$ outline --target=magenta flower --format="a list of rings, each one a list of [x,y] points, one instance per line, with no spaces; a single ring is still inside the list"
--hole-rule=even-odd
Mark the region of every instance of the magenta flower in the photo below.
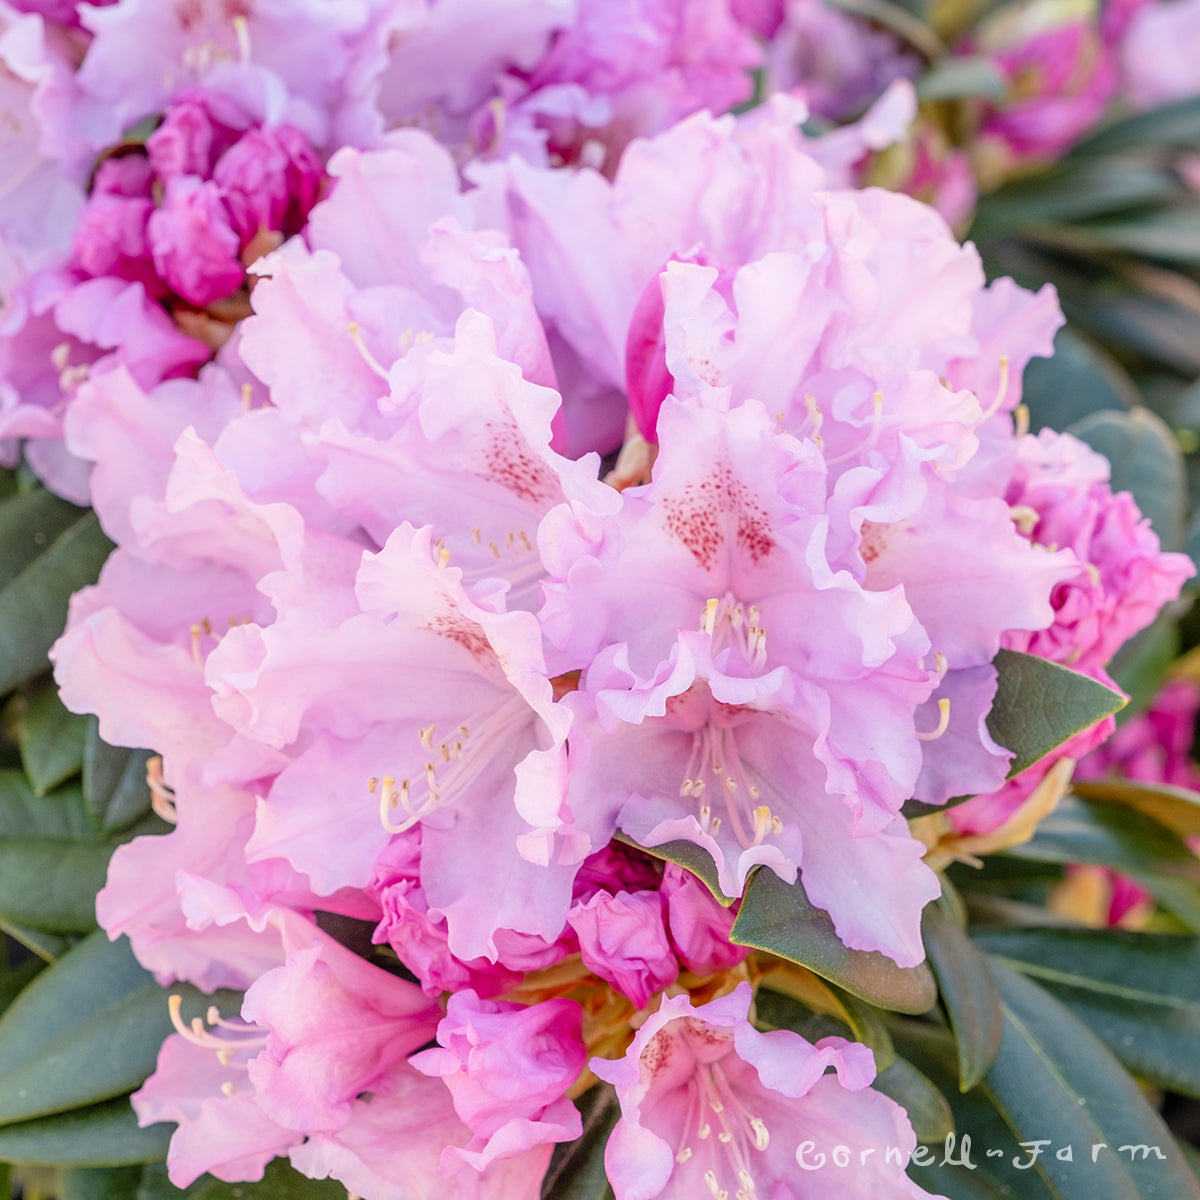
[[[651,995],[670,986],[678,976],[678,965],[665,928],[663,899],[658,891],[618,891],[614,894],[600,889],[585,902],[575,904],[568,915],[569,924],[577,936],[584,965],[631,1000],[636,1008],[644,1007]]]
[[[238,258],[239,244],[216,184],[190,176],[175,176],[169,179],[163,205],[150,216],[147,228],[155,268],[164,281],[182,298],[199,307],[204,307],[230,294],[242,285],[245,269]]]
[[[697,1197],[803,1197],[833,1194],[859,1200],[914,1200],[928,1195],[904,1175],[904,1164],[917,1142],[901,1107],[868,1086],[875,1075],[871,1052],[863,1045],[827,1037],[815,1046],[791,1031],[758,1032],[749,1022],[750,988],[743,982],[729,995],[695,1008],[687,996],[664,997],[659,1010],[642,1025],[623,1060],[591,1059],[591,1070],[616,1087],[623,1113],[609,1139],[604,1163],[618,1200],[692,1200]],[[854,1170],[838,1169],[824,1153],[821,1169],[808,1171],[800,1148],[848,1146]],[[892,1146],[898,1153],[887,1157],[881,1148]],[[877,1152],[860,1158],[859,1152],[873,1148]]]
[[[410,1064],[425,1075],[441,1078],[450,1092],[456,1112],[476,1136],[467,1148],[449,1147],[442,1159],[453,1171],[455,1158],[482,1172],[494,1162],[548,1143],[573,1140],[582,1134],[579,1112],[564,1094],[575,1083],[587,1060],[582,1038],[582,1011],[574,1001],[554,998],[531,1006],[480,1000],[472,990],[453,993],[437,1032],[438,1046],[411,1056]]]

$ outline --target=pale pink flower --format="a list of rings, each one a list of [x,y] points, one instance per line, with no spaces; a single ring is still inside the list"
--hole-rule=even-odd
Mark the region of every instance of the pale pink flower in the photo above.
[[[1197,57],[1200,53],[1200,4],[1195,0],[1173,0],[1169,3],[1155,0],[1140,5],[1132,16],[1119,44],[1119,53],[1122,76],[1122,97],[1135,109],[1142,110],[1184,99],[1200,93],[1200,78],[1196,70]]]
[[[867,1046],[827,1037],[815,1046],[791,1031],[758,1032],[747,1019],[752,992],[744,982],[728,995],[696,1008],[687,996],[667,997],[640,1028],[624,1060],[591,1059],[592,1071],[616,1086],[622,1112],[605,1151],[605,1168],[618,1200],[683,1200],[704,1195],[787,1196],[836,1194],[858,1200],[914,1200],[928,1195],[904,1175],[904,1163],[917,1144],[903,1108],[868,1086],[874,1077],[874,1062]],[[820,1167],[809,1172],[797,1155],[801,1147],[824,1150]],[[849,1148],[853,1170],[835,1167],[828,1152],[838,1145]],[[869,1148],[877,1152],[860,1160],[859,1151]]]

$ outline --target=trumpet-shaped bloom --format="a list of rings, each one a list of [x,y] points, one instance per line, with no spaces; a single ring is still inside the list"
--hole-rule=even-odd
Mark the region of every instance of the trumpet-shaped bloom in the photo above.
[[[618,1200],[689,1200],[698,1196],[785,1197],[803,1200],[835,1193],[858,1200],[914,1200],[928,1195],[905,1177],[903,1163],[917,1143],[904,1111],[895,1102],[868,1087],[875,1075],[871,1052],[864,1046],[829,1037],[814,1046],[792,1031],[759,1032],[746,1020],[751,997],[748,985],[741,983],[733,993],[696,1008],[687,996],[664,997],[659,1009],[642,1025],[623,1060],[591,1059],[592,1071],[616,1086],[622,1114],[606,1147],[605,1166]],[[823,1152],[820,1168],[808,1171],[798,1153],[807,1143],[807,1148],[848,1146],[857,1165],[859,1149],[895,1146],[901,1159],[876,1152],[851,1171],[839,1170]]]

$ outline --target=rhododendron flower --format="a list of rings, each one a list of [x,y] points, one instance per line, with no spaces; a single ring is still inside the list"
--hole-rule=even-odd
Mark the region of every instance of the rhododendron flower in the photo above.
[[[622,1114],[608,1141],[604,1164],[618,1200],[681,1200],[704,1196],[817,1197],[832,1193],[863,1200],[925,1197],[929,1195],[906,1177],[903,1164],[917,1143],[903,1110],[895,1102],[868,1087],[874,1076],[873,1058],[866,1046],[828,1037],[814,1046],[792,1031],[759,1032],[746,1020],[752,994],[744,982],[733,993],[696,1008],[687,996],[667,997],[641,1027],[623,1060],[591,1059],[592,1071],[616,1086]],[[854,1171],[839,1170],[826,1155],[818,1169],[801,1168],[797,1152],[804,1145],[849,1146]],[[891,1146],[900,1154],[859,1156],[858,1150]]]
[[[574,1140],[583,1132],[579,1112],[565,1095],[581,1073],[587,1056],[582,1041],[582,1011],[572,999],[552,999],[530,1006],[481,1000],[469,989],[452,994],[437,1032],[439,1046],[413,1055],[409,1063],[425,1075],[441,1078],[452,1095],[455,1110],[476,1136],[468,1148],[448,1147],[442,1161],[456,1158],[480,1171],[493,1162],[547,1143]]]
[[[1200,81],[1195,68],[1200,46],[1200,4],[1195,0],[1151,0],[1140,5],[1129,17],[1127,26],[1121,33],[1118,50],[1122,77],[1122,97],[1135,109],[1147,109],[1197,95],[1200,91]]]

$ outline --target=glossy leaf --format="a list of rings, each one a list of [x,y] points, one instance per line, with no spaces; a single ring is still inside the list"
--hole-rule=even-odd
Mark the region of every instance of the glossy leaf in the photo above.
[[[18,966],[0,972],[0,1016],[9,1007],[22,991],[46,965],[41,959],[32,956]]]
[[[13,493],[0,501],[0,589],[6,586],[41,555],[85,515],[85,511],[39,486],[32,490]]]
[[[98,930],[38,976],[0,1018],[0,1123],[14,1122],[88,1105],[135,1089],[154,1070],[159,1045],[172,1028],[167,1007],[167,994],[134,958],[125,939],[112,943]],[[194,988],[178,987],[190,1002],[189,1017],[204,1011]]]
[[[983,930],[976,933],[977,943],[1008,965],[1032,978],[1064,1004],[1136,1074],[1165,1089],[1200,1096],[1200,939],[1110,930],[1071,929]]]
[[[620,1109],[613,1089],[604,1083],[593,1087],[575,1102],[583,1119],[583,1135],[577,1140],[556,1146],[543,1181],[541,1194],[544,1200],[612,1200],[613,1192],[604,1169],[604,1152],[610,1134],[620,1115]]]
[[[116,1166],[133,1163],[146,1163],[164,1159],[174,1126],[162,1123],[140,1129],[127,1097],[120,1097],[94,1106],[52,1116],[0,1127],[0,1158],[11,1161],[78,1166]]]
[[[1114,492],[1129,491],[1143,514],[1149,518],[1165,549],[1177,549],[1182,543],[1186,489],[1182,454],[1168,425],[1146,407],[1139,407],[1127,412],[1096,412],[1073,424],[1068,431],[1108,458],[1112,466],[1110,483]]]
[[[917,83],[918,98],[924,102],[972,97],[1002,99],[1007,92],[1008,82],[991,59],[982,55],[955,55],[942,58],[921,74]]]
[[[1200,261],[1200,214],[1187,204],[1176,207],[1163,207],[1130,216],[1113,216],[1068,226],[1044,227],[1038,231],[1040,237],[1051,243],[1059,243],[1073,250],[1093,252],[1118,251],[1166,262],[1193,265]]]
[[[0,916],[0,932],[12,938],[45,962],[52,963],[58,960],[73,944],[73,938],[30,928],[4,919]]]
[[[1181,146],[1190,147],[1200,140],[1200,98],[1190,98],[1138,114],[1110,125],[1087,137],[1072,150],[1072,158],[1112,154],[1128,150],[1139,150],[1153,146]]]
[[[995,659],[999,685],[987,722],[992,738],[1015,754],[1008,775],[1016,775],[1077,733],[1121,708],[1125,701],[1117,693],[1085,676],[1036,656],[1002,649]]]
[[[48,540],[42,552],[0,590],[0,694],[46,669],[48,650],[64,629],[70,595],[95,580],[112,547],[93,513],[87,512],[52,540]]]
[[[96,928],[94,909],[96,894],[104,884],[112,847],[87,842],[45,838],[21,837],[0,840],[0,919],[55,933],[86,933]]]
[[[770,870],[758,868],[749,876],[737,919],[730,934],[731,941],[770,952],[808,968],[856,996],[878,1006],[900,1012],[918,1013],[928,1010],[936,1000],[936,988],[928,965],[902,969],[881,953],[850,950],[842,944],[827,913],[811,905],[800,883],[787,884]]]
[[[1062,430],[1073,422],[1098,410],[1124,411],[1140,401],[1139,393],[1124,371],[1109,356],[1071,327],[1067,325],[1056,334],[1053,355],[1046,358],[1035,358],[1028,365],[1022,379],[1022,401],[1030,412],[1030,429],[1035,432],[1045,427]]]
[[[150,793],[146,779],[146,765],[151,755],[150,751],[111,747],[100,738],[97,719],[91,716],[87,721],[83,761],[83,791],[88,812],[100,830],[107,833],[123,829],[150,811]]]
[[[24,770],[36,795],[42,796],[81,770],[83,759],[83,741],[87,718],[70,712],[63,706],[52,682],[48,681],[27,694],[19,694],[14,700],[14,722]]]
[[[284,1159],[275,1159],[267,1165],[263,1179],[256,1182],[226,1183],[206,1174],[184,1189],[177,1189],[169,1182],[164,1164],[153,1164],[143,1168],[141,1182],[135,1193],[128,1193],[128,1200],[246,1200],[346,1200],[347,1189],[332,1179],[314,1180],[303,1176]]]
[[[948,1102],[940,1090],[919,1070],[902,1058],[896,1057],[889,1065],[877,1074],[873,1087],[893,1099],[905,1109],[918,1139],[921,1143],[944,1143],[946,1137],[954,1132],[954,1118]]]
[[[955,922],[947,916],[938,902],[927,906],[923,915],[922,936],[955,1035],[958,1051],[960,1089],[965,1092],[979,1082],[998,1053],[1003,1033],[1003,1021],[999,995],[985,959]]]
[[[1200,1187],[1180,1157],[1169,1132],[1130,1077],[1099,1040],[1060,1003],[1025,977],[994,961],[993,970],[1004,1002],[1005,1030],[1001,1051],[982,1085],[1021,1142],[1051,1139],[1048,1153],[1044,1152],[1035,1166],[1055,1196],[1065,1200],[1132,1200],[1143,1197],[1170,1197],[1174,1200],[1200,1200]],[[1055,1151],[1069,1144],[1073,1149],[1073,1161],[1060,1161]],[[1158,1148],[1144,1157],[1121,1146]]]
[[[720,888],[716,865],[708,853],[694,844],[685,840],[670,841],[651,847],[643,846],[622,832],[617,832],[616,840],[636,848],[653,857],[679,865],[698,877],[721,904],[726,907],[732,904],[735,898],[726,896]]]

